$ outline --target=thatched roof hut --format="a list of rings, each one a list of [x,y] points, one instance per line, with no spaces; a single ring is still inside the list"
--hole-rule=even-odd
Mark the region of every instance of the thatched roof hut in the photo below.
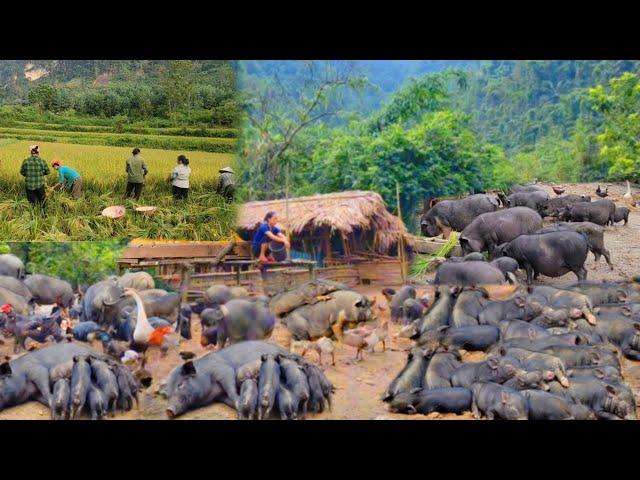
[[[401,220],[388,212],[381,196],[375,192],[365,191],[347,191],[303,197],[290,198],[287,203],[284,199],[278,200],[250,202],[240,206],[238,225],[241,232],[251,234],[260,226],[267,211],[276,211],[279,218],[279,224],[293,236],[310,238],[331,237],[340,233],[345,256],[358,250],[366,250],[388,255],[390,249],[397,243],[400,235],[407,238],[408,232]],[[332,255],[327,251],[329,257]]]

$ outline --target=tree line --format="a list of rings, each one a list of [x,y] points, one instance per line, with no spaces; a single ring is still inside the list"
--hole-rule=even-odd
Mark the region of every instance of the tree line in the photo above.
[[[106,61],[99,70],[94,62],[93,74],[84,61],[60,61],[51,67],[53,72],[31,83],[25,80],[15,81],[11,93],[5,92],[3,103],[30,105],[42,112],[64,113],[73,112],[80,115],[109,118],[122,116],[134,121],[151,117],[168,118],[186,123],[231,126],[235,124],[238,116],[238,104],[236,96],[235,74],[231,62],[200,62],[180,60],[154,63],[141,70],[129,62]],[[98,84],[99,75],[108,75],[109,80]],[[69,80],[72,65],[76,66],[75,77]]]

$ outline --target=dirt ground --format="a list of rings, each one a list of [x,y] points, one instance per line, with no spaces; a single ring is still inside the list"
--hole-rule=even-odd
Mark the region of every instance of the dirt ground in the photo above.
[[[320,414],[307,416],[309,420],[324,419],[400,419],[405,420],[436,419],[472,419],[470,412],[460,415],[451,414],[411,415],[389,413],[380,398],[388,385],[405,364],[410,341],[393,337],[400,327],[391,324],[389,341],[385,352],[379,345],[374,353],[364,353],[364,361],[354,362],[355,350],[348,346],[336,348],[336,366],[331,366],[329,358],[323,358],[323,368],[327,376],[335,386],[332,410]],[[589,280],[620,279],[640,273],[637,268],[640,262],[640,213],[633,207],[627,227],[621,224],[605,229],[605,244],[610,251],[615,268],[612,272],[602,258],[596,265],[591,253],[586,263]],[[165,419],[166,401],[153,394],[161,382],[174,367],[182,363],[177,351],[170,352],[162,359],[158,351],[151,351],[147,367],[154,377],[153,385],[141,395],[139,408],[126,413],[117,415],[115,419]],[[49,419],[49,410],[36,402],[29,403],[0,412],[0,419]],[[211,419],[222,420],[235,419],[235,411],[222,404],[215,404],[189,412],[178,419]],[[624,376],[636,395],[640,395],[640,363],[622,359]],[[380,293],[381,286],[357,288],[364,294],[377,299],[376,313],[380,319],[389,318],[389,312],[386,301]],[[199,345],[200,331],[199,321],[194,314],[193,327],[193,339],[189,341],[181,340],[180,351],[192,351],[199,356],[209,351]],[[609,197],[619,205],[624,205],[622,197],[627,188],[621,185],[602,183],[601,188],[609,187]],[[567,193],[595,195],[596,184],[567,185]],[[575,281],[576,277],[572,273],[556,279],[541,277],[539,283],[559,285]],[[287,337],[284,327],[278,323],[270,340],[284,345]],[[463,354],[464,361],[479,361],[485,356],[481,352]],[[10,354],[10,344],[0,346],[0,355]],[[311,361],[318,360],[314,351],[306,354]],[[634,193],[637,199],[638,190],[634,189]],[[550,195],[555,195],[549,186]]]

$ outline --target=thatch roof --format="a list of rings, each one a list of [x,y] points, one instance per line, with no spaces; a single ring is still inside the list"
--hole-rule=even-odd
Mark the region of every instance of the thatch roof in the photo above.
[[[381,196],[375,192],[365,191],[347,191],[320,195],[292,198],[288,200],[289,218],[286,218],[287,207],[284,199],[278,200],[249,202],[240,206],[238,225],[241,230],[252,231],[258,228],[268,211],[276,211],[281,225],[292,234],[298,234],[306,230],[312,230],[322,227],[330,227],[332,232],[339,231],[347,235],[358,229],[373,231],[375,240],[374,248],[379,251],[385,251],[398,241],[398,234],[408,235],[407,229],[399,219],[388,212]]]

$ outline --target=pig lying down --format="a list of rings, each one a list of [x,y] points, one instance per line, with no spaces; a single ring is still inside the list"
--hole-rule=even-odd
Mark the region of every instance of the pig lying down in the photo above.
[[[168,400],[166,413],[169,418],[174,418],[191,410],[217,402],[221,402],[235,409],[240,419],[267,419],[271,418],[290,419],[304,418],[308,412],[317,413],[324,411],[326,404],[330,409],[333,387],[320,369],[300,356],[290,353],[280,346],[263,341],[244,341],[205,355],[175,368],[157,392]]]
[[[84,413],[90,415],[92,419],[99,419],[109,414],[113,416],[118,408],[122,411],[132,410],[134,400],[138,401],[139,384],[132,374],[125,366],[105,355],[84,345],[73,343],[58,343],[24,355],[0,365],[0,410],[30,401],[36,401],[50,408],[52,419],[77,419]]]

